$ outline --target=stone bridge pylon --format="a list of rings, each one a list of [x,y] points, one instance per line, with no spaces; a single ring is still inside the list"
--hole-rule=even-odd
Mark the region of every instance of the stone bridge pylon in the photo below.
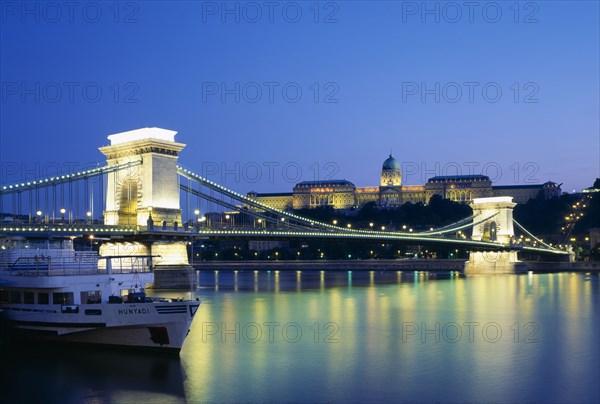
[[[178,154],[186,145],[174,141],[176,131],[157,128],[143,128],[108,136],[111,145],[98,148],[107,157],[107,167],[129,163],[140,163],[121,170],[109,172],[107,182],[106,207],[104,218],[106,225],[123,225],[146,226],[150,214],[156,226],[165,222],[170,227],[176,223],[181,224],[181,215],[177,166]]]
[[[509,247],[514,237],[513,214],[513,210],[516,205],[510,196],[504,196],[502,197],[475,198],[471,205],[475,221],[481,218],[489,217],[489,219],[473,226],[471,239],[479,241],[487,241],[501,243]],[[519,261],[517,257],[517,251],[511,250],[505,251],[471,251],[469,258],[465,265],[465,274],[486,273],[514,273],[524,264]]]

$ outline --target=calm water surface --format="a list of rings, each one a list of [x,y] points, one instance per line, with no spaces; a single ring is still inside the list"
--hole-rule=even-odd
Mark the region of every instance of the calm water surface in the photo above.
[[[179,359],[132,354],[59,349],[50,352],[18,351],[3,357],[0,369],[0,402],[207,402],[211,403],[298,402],[325,402],[348,403],[371,402],[600,403],[600,342],[599,275],[561,274],[458,277],[452,274],[377,272],[217,272],[199,273],[200,287],[195,293],[203,302]],[[185,296],[182,291],[152,291],[157,296]]]

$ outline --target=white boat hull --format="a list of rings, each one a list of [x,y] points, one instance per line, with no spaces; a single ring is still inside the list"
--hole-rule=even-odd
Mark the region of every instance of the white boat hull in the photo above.
[[[60,342],[95,344],[178,352],[182,347],[193,318],[199,306],[199,302],[186,301],[182,302],[115,304],[51,305],[44,306],[37,305],[32,309],[30,305],[16,304],[2,304],[4,322],[11,334],[21,335],[31,338]]]

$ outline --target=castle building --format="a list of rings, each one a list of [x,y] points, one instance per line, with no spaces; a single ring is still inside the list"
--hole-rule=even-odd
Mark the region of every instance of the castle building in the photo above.
[[[430,178],[425,186],[426,190],[426,199],[428,200],[434,195],[439,195],[444,198],[459,202],[470,203],[474,198],[487,197],[493,196],[492,183],[488,176],[482,175],[459,175],[455,176],[437,176]]]
[[[541,194],[544,199],[558,198],[562,193],[560,186],[563,184],[559,184],[549,181],[542,184],[508,185],[492,186],[493,196],[512,196],[515,203],[526,203],[529,199],[534,198]]]
[[[530,199],[541,195],[546,199],[559,197],[562,192],[559,184],[549,181],[543,184],[509,185],[493,186],[489,176],[482,175],[436,176],[428,179],[426,185],[402,185],[402,176],[400,163],[391,155],[383,162],[379,186],[357,187],[351,182],[347,180],[304,181],[295,185],[292,192],[284,193],[263,193],[249,192],[247,196],[280,210],[324,207],[329,206],[335,209],[345,209],[358,208],[372,201],[380,208],[391,208],[398,207],[405,203],[427,203],[435,195],[461,203],[470,203],[476,198],[498,196],[513,196],[515,203],[525,203]]]

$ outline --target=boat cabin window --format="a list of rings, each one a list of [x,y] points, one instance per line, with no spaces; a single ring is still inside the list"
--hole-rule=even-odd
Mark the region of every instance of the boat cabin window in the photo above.
[[[0,290],[0,303],[8,303],[9,299],[9,297],[8,292],[4,290]]]
[[[84,304],[97,304],[101,303],[101,291],[84,291],[86,292],[81,292],[81,303]]]
[[[24,303],[27,304],[34,304],[34,293],[29,291],[25,291],[27,292],[24,292]]]
[[[21,303],[21,292],[19,291],[11,291],[10,294],[10,302],[13,303]]]
[[[49,304],[49,294],[45,292],[38,292],[38,304]]]
[[[73,292],[67,292],[63,293],[53,293],[53,304],[57,304],[70,305],[74,304],[74,296]]]

